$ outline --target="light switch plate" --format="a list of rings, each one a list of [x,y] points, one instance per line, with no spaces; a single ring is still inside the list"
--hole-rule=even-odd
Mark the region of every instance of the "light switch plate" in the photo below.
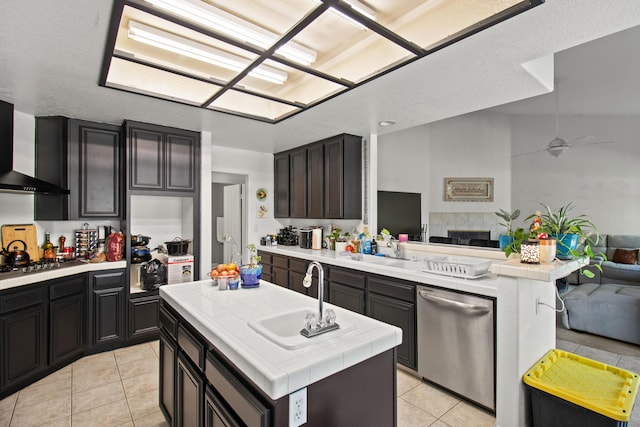
[[[307,422],[307,387],[304,388],[290,394],[289,397],[289,427],[297,427],[303,425]]]

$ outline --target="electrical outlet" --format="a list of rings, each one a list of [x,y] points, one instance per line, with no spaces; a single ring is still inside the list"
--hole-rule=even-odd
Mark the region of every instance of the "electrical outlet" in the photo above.
[[[306,387],[290,394],[289,397],[289,427],[297,427],[302,425],[307,422],[307,391]]]

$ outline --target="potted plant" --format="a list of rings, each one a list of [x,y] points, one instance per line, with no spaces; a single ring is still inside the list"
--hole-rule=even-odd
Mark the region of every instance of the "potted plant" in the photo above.
[[[592,245],[597,244],[600,238],[599,232],[597,228],[586,214],[571,215],[571,211],[576,207],[572,202],[553,211],[548,205],[542,204],[544,211],[540,215],[540,232],[548,233],[550,237],[557,239],[557,257],[563,259],[568,259],[580,256],[586,256],[593,257]],[[534,214],[527,219],[534,218]],[[581,244],[581,250],[577,249]]]
[[[517,209],[510,213],[500,208],[499,211],[494,213],[504,222],[499,222],[499,224],[507,228],[507,234],[503,234],[499,235],[499,246],[501,250],[505,250],[505,249],[514,239],[512,228],[513,221],[519,217],[521,212]]]
[[[244,265],[240,267],[240,274],[243,288],[250,288],[259,286],[259,283],[262,269],[262,265],[260,264],[261,256],[257,255],[257,249],[255,244],[248,244],[247,247],[249,250],[250,255],[249,260],[249,264]]]

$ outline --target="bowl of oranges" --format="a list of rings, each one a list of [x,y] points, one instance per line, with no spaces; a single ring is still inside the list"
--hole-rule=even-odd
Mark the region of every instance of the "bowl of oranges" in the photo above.
[[[212,269],[208,275],[210,276],[212,280],[214,285],[218,284],[219,279],[223,279],[225,283],[230,279],[239,277],[240,269],[238,265],[234,263],[230,263],[226,264],[222,263],[217,265]]]

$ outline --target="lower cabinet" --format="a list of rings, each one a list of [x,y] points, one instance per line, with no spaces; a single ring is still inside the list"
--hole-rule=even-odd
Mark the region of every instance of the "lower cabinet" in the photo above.
[[[175,425],[179,427],[188,426],[199,426],[203,425],[203,417],[204,413],[203,409],[204,399],[204,381],[201,374],[184,353],[178,351],[176,374],[176,420]]]
[[[329,302],[336,305],[361,314],[365,314],[365,305],[366,273],[347,269],[335,267],[331,269],[329,284],[330,293]]]
[[[160,408],[169,424],[173,425],[175,410],[175,377],[177,357],[177,346],[174,340],[165,333],[166,332],[161,330],[159,340],[159,365],[160,369],[159,376],[159,389],[160,387],[159,404]]]
[[[49,364],[54,366],[82,356],[86,346],[87,290],[87,278],[84,273],[47,282],[50,294],[49,315]]]
[[[150,295],[138,297],[132,295],[128,304],[128,341],[152,339],[158,336],[159,328],[159,295]]]
[[[205,427],[240,427],[244,425],[237,421],[233,414],[226,406],[221,399],[217,397],[211,386],[207,385],[205,392],[204,411],[205,409],[205,421],[204,423]]]
[[[16,386],[33,376],[45,370],[47,366],[47,295],[47,289],[42,285],[32,285],[24,289],[0,294],[0,332],[1,336],[0,363],[0,391],[12,386]]]
[[[397,347],[397,361],[402,364],[412,369],[417,369],[416,354],[416,319],[415,288],[412,284],[385,277],[372,276],[368,277],[368,291],[366,305],[366,314],[370,317],[401,328],[403,332],[403,343]]]
[[[125,341],[126,304],[125,269],[119,269],[90,274],[90,282],[92,303],[90,320],[92,324],[91,344],[94,351],[102,351],[115,348]]]

